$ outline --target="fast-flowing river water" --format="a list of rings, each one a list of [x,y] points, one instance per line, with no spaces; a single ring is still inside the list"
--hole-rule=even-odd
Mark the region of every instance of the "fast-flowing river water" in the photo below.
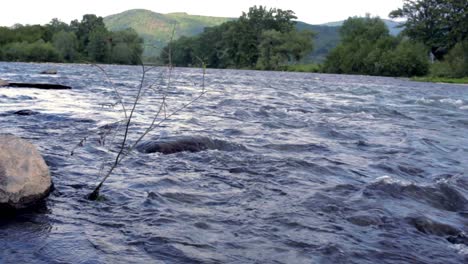
[[[2,215],[0,222],[0,263],[341,263],[468,263],[468,86],[411,82],[404,79],[357,76],[225,70],[207,70],[205,78],[206,94],[193,104],[174,115],[147,136],[147,140],[169,137],[205,137],[223,142],[218,148],[195,152],[179,152],[171,154],[131,152],[110,177],[101,191],[103,198],[93,202],[85,198],[98,183],[100,167],[113,161],[121,134],[104,136],[107,132],[122,131],[115,123],[124,118],[114,88],[120,92],[128,112],[141,79],[141,67],[121,66],[103,66],[112,82],[108,81],[96,67],[83,65],[0,63],[0,78],[15,82],[46,82],[72,86],[73,90],[45,90],[18,88],[0,88],[0,133],[11,133],[27,139],[38,147],[50,168],[55,188],[44,206],[34,211],[7,217]],[[167,68],[156,68],[145,76],[145,86],[154,83],[154,87],[143,94],[129,130],[130,143],[142,133],[165,95],[167,104],[166,115],[197,97],[202,90],[203,75],[200,69],[175,68],[168,85]],[[58,75],[41,75],[37,73],[48,68],[58,69]]]

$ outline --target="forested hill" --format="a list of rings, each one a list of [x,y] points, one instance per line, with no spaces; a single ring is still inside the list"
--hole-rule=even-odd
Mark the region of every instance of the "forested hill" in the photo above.
[[[193,36],[203,32],[205,27],[217,26],[234,18],[211,17],[207,16],[190,15],[186,13],[175,13],[163,14],[141,9],[135,9],[105,17],[104,20],[107,28],[112,31],[120,30],[128,28],[133,28],[144,40],[144,57],[157,57],[162,49],[170,40],[172,35],[173,25],[177,24],[174,38],[177,39],[182,36]]]
[[[330,51],[337,46],[340,40],[339,27],[337,26],[313,25],[298,21],[296,25],[297,29],[301,31],[302,30],[310,30],[316,33],[314,40],[314,49],[312,53],[307,57],[306,56],[306,61],[318,62],[322,62]]]
[[[177,27],[174,38],[177,39],[181,36],[193,36],[203,32],[205,27],[209,27],[216,26],[228,21],[236,19],[234,18],[212,17],[206,16],[190,15],[186,13],[175,13],[163,14],[141,9],[133,9],[117,14],[105,17],[104,20],[107,28],[112,31],[120,30],[128,28],[133,28],[144,40],[144,55],[146,58],[151,57],[157,57],[162,49],[170,40],[174,23],[176,23]],[[339,41],[338,27],[333,27],[325,25],[312,25],[302,22],[298,22],[296,27],[300,30],[308,29],[317,33],[314,43],[314,51],[307,59],[317,61],[323,60],[327,53],[337,45]]]

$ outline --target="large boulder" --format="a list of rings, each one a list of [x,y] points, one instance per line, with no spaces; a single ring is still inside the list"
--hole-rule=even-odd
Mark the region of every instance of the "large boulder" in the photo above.
[[[27,141],[13,135],[5,134],[0,134],[0,207],[5,208],[20,209],[25,208],[33,204],[46,197],[49,193],[52,187],[52,183],[48,167],[36,147]]]
[[[207,150],[237,151],[247,150],[244,146],[238,144],[216,139],[212,139],[207,137],[199,136],[177,136],[173,137],[168,137],[156,140],[150,140],[142,143],[137,146],[137,150],[143,153],[154,153],[158,152],[164,154],[169,154],[186,151],[187,152],[197,152]]]

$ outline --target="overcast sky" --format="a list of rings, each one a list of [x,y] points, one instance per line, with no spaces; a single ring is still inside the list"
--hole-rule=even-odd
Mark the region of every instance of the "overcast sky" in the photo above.
[[[217,0],[67,0],[3,0],[1,4],[0,26],[11,26],[16,23],[27,24],[46,24],[54,17],[68,23],[74,19],[80,20],[84,14],[95,14],[99,16],[105,16],[121,12],[130,9],[147,9],[158,13],[185,12],[191,14],[228,17],[238,17],[252,5],[263,5],[285,9],[290,9],[295,12],[299,20],[313,24],[317,24],[341,20],[357,15],[361,16],[367,13],[380,16],[382,18],[387,18],[389,12],[402,6],[403,0],[268,0],[231,0],[227,1]]]

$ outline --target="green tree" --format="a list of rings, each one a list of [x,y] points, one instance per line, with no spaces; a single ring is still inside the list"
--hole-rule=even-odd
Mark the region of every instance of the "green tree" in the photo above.
[[[87,51],[88,58],[92,61],[101,63],[105,63],[109,62],[110,50],[109,34],[105,28],[100,28],[98,27],[89,33],[89,38],[86,51]]]
[[[384,53],[381,59],[383,66],[378,75],[391,76],[404,76],[409,77],[427,75],[429,68],[429,62],[427,56],[427,49],[423,44],[410,41],[404,40],[399,43],[395,49],[388,51]]]
[[[292,62],[299,61],[306,55],[311,52],[313,48],[311,40],[313,36],[313,32],[307,31],[298,32],[296,31],[291,31],[284,33],[274,30],[263,31],[261,42],[259,46],[260,55],[257,61],[257,68],[267,70],[278,70],[283,66]]]
[[[16,42],[10,43],[4,47],[3,55],[6,60],[11,61],[16,61],[39,62],[60,62],[60,56],[57,50],[49,43],[47,43],[42,40],[39,40],[33,43],[21,42]]]
[[[208,67],[223,68],[254,68],[277,69],[280,65],[299,60],[312,50],[312,34],[308,32],[296,32],[294,11],[254,6],[237,20],[224,23],[219,26],[205,29],[203,33],[198,36],[189,38],[181,38],[165,47],[161,55],[161,60],[167,64],[170,56],[174,64],[180,66],[189,66],[198,64],[200,59],[204,61]]]
[[[431,67],[431,75],[437,77],[461,78],[468,76],[468,40],[460,42],[455,45],[444,58],[443,60],[435,62]]]
[[[77,21],[72,21],[72,26],[76,31],[75,33],[79,40],[80,46],[80,51],[85,51],[88,49],[88,45],[91,39],[92,32],[98,32],[103,33],[103,32],[107,33],[107,30],[103,21],[103,17],[98,17],[93,14],[87,14],[83,16],[83,17],[80,23],[77,23]]]
[[[346,42],[365,39],[371,42],[376,41],[381,38],[389,35],[389,30],[385,24],[380,18],[376,17],[371,17],[370,15],[366,15],[364,18],[360,17],[355,17],[349,18],[345,21],[340,29],[340,32],[343,42]]]
[[[38,62],[59,62],[60,60],[60,56],[58,51],[54,48],[52,44],[48,42],[45,42],[42,40],[37,41],[37,42],[29,44],[26,46],[27,52],[27,61]]]
[[[17,24],[10,28],[4,27],[0,27],[0,59],[10,61],[37,61],[43,62],[50,61],[54,62],[59,61],[74,62],[81,59],[88,59],[96,62],[105,63],[111,63],[134,64],[140,63],[140,58],[143,51],[142,40],[135,31],[131,29],[127,29],[116,32],[109,32],[106,28],[102,18],[95,15],[85,15],[80,23],[77,19],[73,21],[69,25],[55,18],[45,25],[25,25]]]
[[[26,42],[11,42],[4,46],[3,51],[3,56],[6,61],[28,61],[28,54],[27,47],[28,43]]]
[[[118,31],[114,32],[111,32],[110,43],[111,41],[111,54],[110,58],[112,63],[131,64],[138,64],[141,62],[141,58],[143,51],[143,40],[138,35],[136,31],[132,29],[127,29]]]
[[[16,41],[16,39],[15,34],[13,30],[7,27],[0,27],[0,46]]]
[[[402,8],[395,10],[390,13],[390,17],[395,18],[406,18],[404,25],[404,29],[403,33],[414,40],[419,41],[430,47],[431,51],[438,59],[442,59],[447,52],[459,42],[465,40],[468,36],[468,1],[464,0],[405,0]]]
[[[78,51],[78,41],[76,35],[72,32],[67,32],[63,30],[62,30],[53,35],[52,41],[54,46],[60,54],[60,55],[64,60],[68,62],[72,62],[76,60],[79,56]]]
[[[387,28],[381,19],[367,16],[365,17],[355,17],[347,19],[344,23],[340,31],[342,38],[342,42],[328,55],[323,67],[324,71],[332,73],[361,74],[391,76],[406,76],[423,75],[427,73],[429,64],[427,54],[427,49],[421,44],[391,36]]]
[[[457,43],[450,51],[445,58],[446,62],[451,73],[450,76],[451,77],[459,78],[468,76],[468,40]]]

